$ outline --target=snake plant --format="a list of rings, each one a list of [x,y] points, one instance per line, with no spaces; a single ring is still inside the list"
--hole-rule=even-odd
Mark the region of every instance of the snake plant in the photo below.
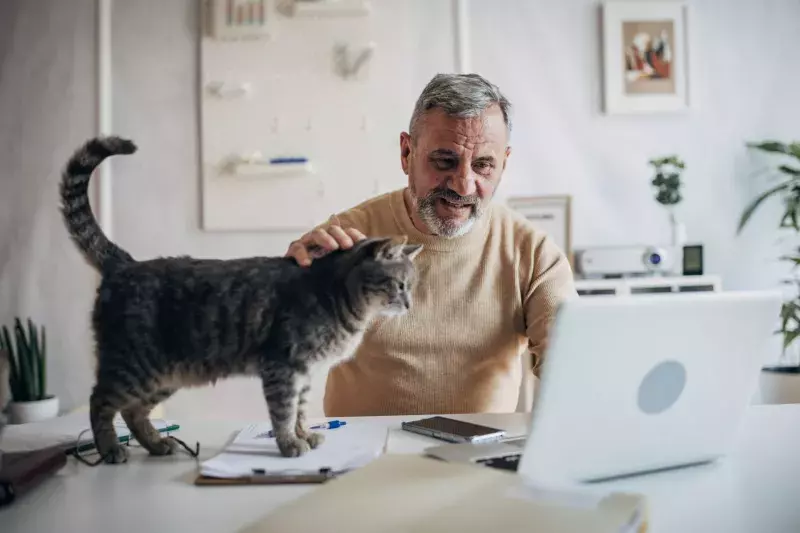
[[[14,402],[28,402],[41,400],[49,398],[46,387],[46,331],[44,325],[40,328],[35,325],[31,319],[27,319],[27,329],[20,319],[16,317],[12,334],[7,326],[3,326],[0,332],[0,350],[7,351],[10,367],[10,384],[11,394]]]

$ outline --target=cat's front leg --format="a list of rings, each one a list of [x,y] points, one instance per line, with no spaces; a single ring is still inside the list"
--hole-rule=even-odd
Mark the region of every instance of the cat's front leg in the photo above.
[[[324,435],[320,433],[310,431],[307,426],[306,419],[306,414],[307,396],[310,390],[310,380],[309,376],[304,376],[300,381],[300,390],[298,398],[298,404],[296,428],[296,433],[299,438],[306,440],[312,449],[317,447],[324,442]]]
[[[278,448],[284,457],[299,457],[310,450],[310,444],[298,435],[296,430],[297,422],[299,393],[297,376],[289,369],[272,369],[262,374],[262,386]]]

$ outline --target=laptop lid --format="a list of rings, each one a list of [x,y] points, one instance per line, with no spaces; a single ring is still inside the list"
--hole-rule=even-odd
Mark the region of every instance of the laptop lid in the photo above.
[[[561,305],[552,329],[536,403],[533,408],[530,434],[518,469],[521,475],[549,482],[576,482],[632,474],[713,460],[727,453],[744,412],[755,392],[761,366],[781,342],[775,333],[781,302],[780,294],[768,292],[724,292],[623,297],[598,297],[573,299]]]

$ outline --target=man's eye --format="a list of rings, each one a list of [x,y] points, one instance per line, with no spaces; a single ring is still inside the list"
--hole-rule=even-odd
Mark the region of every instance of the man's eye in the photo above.
[[[439,170],[451,170],[457,166],[457,162],[452,159],[435,159],[433,160],[435,167]]]
[[[483,172],[488,171],[492,169],[494,165],[491,163],[487,161],[477,161],[473,166],[476,171]]]

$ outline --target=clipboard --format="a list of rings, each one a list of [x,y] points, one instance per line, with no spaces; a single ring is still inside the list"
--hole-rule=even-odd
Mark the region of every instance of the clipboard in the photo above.
[[[194,484],[198,486],[228,486],[251,485],[271,485],[294,484],[319,484],[324,483],[336,477],[344,472],[335,473],[329,469],[323,469],[317,474],[295,474],[297,475],[256,473],[250,476],[231,478],[222,478],[207,476],[200,474],[196,477]]]
[[[264,424],[251,424],[236,433],[218,453],[200,464],[193,483],[198,486],[274,485],[283,484],[322,484],[354,469],[358,469],[385,453],[388,440],[388,428],[375,426],[358,421],[349,421],[345,427],[326,431],[326,440],[322,445],[301,456],[289,458],[281,456],[275,439],[267,436],[269,427]]]

